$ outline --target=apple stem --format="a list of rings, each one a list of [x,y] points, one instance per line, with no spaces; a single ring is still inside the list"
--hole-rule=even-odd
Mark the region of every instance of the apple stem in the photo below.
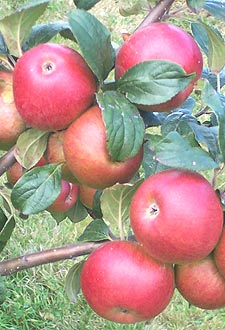
[[[16,147],[16,145],[12,147],[5,155],[0,158],[0,176],[2,176],[8,169],[8,168],[12,166],[16,161],[14,154]]]

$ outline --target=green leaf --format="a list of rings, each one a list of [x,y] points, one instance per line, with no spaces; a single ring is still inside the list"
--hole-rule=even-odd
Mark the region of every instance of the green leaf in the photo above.
[[[163,136],[165,136],[169,134],[169,133],[173,131],[177,131],[180,135],[185,136],[186,136],[192,132],[192,130],[190,127],[189,123],[198,123],[196,118],[190,114],[186,114],[181,112],[182,111],[175,111],[168,115],[165,119],[162,125],[161,130]]]
[[[125,159],[129,157],[133,157],[137,154],[141,147],[143,143],[144,135],[144,129],[145,131],[144,123],[136,107],[132,104],[122,95],[115,91],[108,91],[104,93],[99,93],[97,96],[97,101],[99,105],[102,110],[103,118],[106,126],[107,140],[107,148],[112,161],[125,161]]]
[[[221,154],[222,154],[223,160],[225,163],[225,105],[222,101],[220,96],[210,84],[207,80],[205,84],[202,94],[203,101],[213,110],[217,118],[218,124],[219,124],[218,139],[219,146]]]
[[[128,233],[130,229],[129,212],[130,203],[133,195],[141,183],[142,181],[141,179],[134,184],[115,184],[114,186],[104,189],[101,198],[101,207],[103,215],[103,219],[108,223],[112,226],[112,231],[120,234],[124,232]]]
[[[30,32],[32,27],[38,18],[42,15],[49,4],[50,0],[38,0],[40,1],[35,0],[30,2],[22,7],[20,7],[17,11],[10,15],[5,17],[0,20],[0,29],[4,37],[6,43],[11,53],[17,56],[21,56],[21,49],[22,45],[26,40]]]
[[[85,229],[81,236],[78,239],[78,241],[86,242],[97,241],[110,240],[109,229],[109,228],[105,222],[101,219],[96,219],[89,223],[89,224]]]
[[[119,13],[123,16],[126,17],[132,15],[136,15],[149,10],[149,1],[147,0],[136,0],[135,2],[133,1],[126,1],[122,2],[121,0],[121,5],[119,9]]]
[[[86,209],[80,201],[79,198],[74,205],[65,213],[67,217],[72,221],[70,222],[77,223],[85,219],[88,215],[88,213]]]
[[[12,215],[8,216],[6,216],[5,212],[0,207],[0,252],[3,250],[13,231],[15,227],[15,220],[13,216]]]
[[[61,165],[56,163],[35,168],[27,172],[18,180],[13,189],[11,196],[12,202],[15,208],[19,210],[26,215],[38,213],[44,210],[53,203],[59,194],[61,189]]]
[[[212,15],[219,18],[220,19],[224,21],[225,21],[225,4],[224,0],[205,0],[205,2],[204,9],[206,10]]]
[[[74,9],[69,15],[69,23],[71,27],[73,33],[79,45],[83,55],[86,61],[96,76],[100,83],[106,78],[113,67],[114,63],[115,53],[111,43],[110,34],[108,30],[96,17],[85,11],[80,9]]]
[[[223,68],[225,64],[225,44],[223,38],[212,28],[206,24],[204,23],[199,23],[202,25],[206,32],[208,37],[209,42],[208,59],[208,63],[210,70],[214,73],[219,73]]]
[[[188,7],[194,10],[198,10],[202,8],[205,4],[205,0],[187,0],[187,3]]]
[[[1,32],[0,33],[0,54],[7,55],[9,54],[9,51],[4,39],[4,38]]]
[[[134,66],[125,72],[125,74],[117,81],[117,90],[122,93],[132,102],[137,104],[150,105],[160,104],[169,100],[188,85],[192,81],[195,76],[195,73],[187,75],[181,66],[172,62],[161,60],[152,60],[150,61],[142,62]]]
[[[207,33],[205,29],[201,24],[194,22],[192,22],[191,25],[191,30],[195,40],[196,40],[198,44],[206,55],[207,56],[208,56],[209,50],[209,41]]]
[[[73,0],[74,4],[78,7],[76,8],[87,10],[91,9],[94,5],[101,1],[102,0]]]
[[[55,36],[59,33],[64,33],[70,29],[68,22],[60,21],[55,21],[57,22],[52,22],[44,24],[33,26],[31,32],[26,40],[23,44],[22,47],[23,51],[27,51],[27,50],[40,44],[45,43],[49,41]]]
[[[212,159],[208,153],[199,147],[194,147],[184,138],[180,134],[176,132],[170,132],[156,147],[156,152],[155,159],[164,165],[177,168],[181,168],[193,170],[197,171],[213,169],[220,166]]]
[[[17,160],[24,168],[29,169],[31,168],[39,161],[43,154],[46,149],[48,140],[49,132],[45,131],[41,131],[36,129],[31,128],[22,133],[19,137],[17,141],[17,149],[15,153],[15,157]]]
[[[71,302],[76,303],[78,298],[78,295],[80,291],[80,277],[82,269],[83,266],[85,261],[80,261],[82,262],[75,263],[70,269],[67,274],[65,281],[65,291],[67,295],[67,296]]]
[[[149,141],[144,144],[144,157],[142,162],[142,166],[144,171],[144,177],[147,178],[152,175],[158,172],[168,169],[168,166],[165,165],[161,163],[155,159],[155,152],[153,148],[152,148],[150,144],[151,138],[155,138],[155,134],[154,136],[149,136]],[[163,138],[160,136],[158,136],[159,141]]]

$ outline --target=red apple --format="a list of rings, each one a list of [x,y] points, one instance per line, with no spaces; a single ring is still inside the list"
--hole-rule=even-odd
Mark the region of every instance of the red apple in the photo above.
[[[65,130],[61,130],[63,131],[58,131],[50,134],[48,141],[46,152],[46,156],[48,164],[49,163],[58,163],[62,162],[63,163],[62,168],[62,179],[72,183],[77,183],[77,180],[71,172],[68,167],[66,163],[63,149],[63,145],[65,133]]]
[[[128,241],[113,241],[105,244],[95,250],[88,258],[83,267],[81,274],[81,288],[85,298],[93,310],[102,317],[108,320],[121,323],[134,323],[147,320],[154,317],[164,310],[169,303],[173,295],[174,289],[174,271],[171,265],[167,265],[157,261],[147,254],[145,250],[139,244]]]
[[[218,270],[215,263],[212,254],[206,257],[193,263],[184,264],[175,266],[175,272],[176,286],[182,296],[191,304],[200,308],[205,309],[216,309],[220,308],[225,307],[225,280]]]
[[[122,77],[127,70],[141,62],[152,60],[166,60],[180,65],[187,74],[196,73],[195,77],[189,85],[185,89],[181,91],[170,100],[159,105],[145,106],[140,105],[138,108],[149,111],[169,111],[181,105],[191,93],[196,82],[201,76],[203,65],[203,60],[201,52],[197,44],[190,34],[179,27],[168,23],[160,22],[156,22],[141,28],[128,37],[119,50],[116,58],[115,67],[115,73],[116,79]]]
[[[12,78],[12,71],[0,71],[0,116],[1,120],[0,139],[0,150],[9,150],[16,142],[19,135],[23,132],[25,128],[25,124],[23,120],[17,110],[14,101],[13,93]]]
[[[6,172],[8,182],[12,184],[13,185],[16,183],[25,172],[25,170],[21,165],[21,164],[16,161]],[[44,156],[40,157],[42,158],[33,166],[36,167],[46,165],[46,161]]]
[[[78,195],[79,187],[76,185],[68,182],[64,180],[61,180],[61,189],[60,193],[56,199],[47,209],[48,211],[53,212],[59,213],[63,213],[69,210],[75,203],[77,199]]]
[[[14,98],[17,109],[27,124],[35,128],[42,130],[60,130],[66,127],[92,104],[96,90],[97,90],[95,78],[92,72],[81,55],[74,50],[66,46],[52,43],[41,44],[25,52],[17,62],[14,70],[13,79]]]
[[[219,241],[214,251],[214,259],[217,267],[219,271],[223,276],[225,279],[225,229],[224,227]]]
[[[71,124],[66,131],[64,139],[64,154],[68,167],[81,184],[86,185],[93,188],[100,189],[111,186],[118,182],[123,183],[127,182],[132,178],[139,168],[143,157],[143,148],[141,147],[139,152],[134,157],[126,159],[124,162],[113,162],[110,158],[107,148],[106,128],[102,116],[101,109],[97,106],[93,106],[84,113]]]
[[[165,262],[178,264],[195,261],[207,256],[215,247],[220,237],[223,226],[223,211],[220,201],[209,182],[199,173],[186,170],[176,169],[171,169],[153,175],[145,180],[139,187],[133,196],[130,207],[130,213],[131,225],[138,241],[145,246],[149,253],[154,257]]]
[[[79,188],[79,198],[83,205],[90,209],[94,208],[93,207],[93,203],[95,194],[97,190],[97,189],[82,185],[80,185]]]

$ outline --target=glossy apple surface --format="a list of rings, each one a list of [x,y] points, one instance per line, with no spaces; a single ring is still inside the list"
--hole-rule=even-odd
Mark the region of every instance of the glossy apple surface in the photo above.
[[[97,189],[82,185],[80,185],[79,188],[79,196],[81,203],[90,209],[92,209],[94,200],[95,192],[96,194]]]
[[[54,202],[48,207],[48,211],[52,212],[61,213],[68,211],[75,203],[77,199],[78,195],[79,187],[76,185],[68,182],[64,180],[61,180],[61,189],[60,193]]]
[[[102,317],[115,322],[124,323],[134,323],[150,319],[157,315],[164,310],[171,300],[174,290],[174,271],[171,265],[166,265],[154,259],[147,254],[141,246],[134,242],[122,241],[114,241],[105,244],[91,253],[84,265],[81,274],[81,287],[85,298],[93,310]]]
[[[84,113],[71,124],[66,131],[64,139],[64,153],[67,164],[70,170],[80,183],[96,189],[102,189],[113,185],[116,183],[123,183],[127,182],[132,178],[139,168],[143,158],[143,147],[133,158],[129,158],[122,162],[115,162],[111,161],[107,148],[107,141],[105,124],[104,124],[100,108],[97,106],[93,106]]]
[[[63,147],[65,132],[67,130],[63,130],[55,132],[54,132],[49,135],[49,137],[46,150],[46,158],[48,163],[63,163],[62,168],[62,179],[72,183],[77,183],[77,180],[71,172],[68,167],[66,163],[64,154]]]
[[[206,257],[193,263],[178,265],[175,266],[175,270],[176,286],[182,296],[191,304],[203,309],[216,309],[220,308],[225,307],[225,280],[218,270],[215,263],[212,254]]]
[[[220,201],[209,182],[202,176],[196,172],[186,170],[173,169],[157,173],[148,178],[142,183],[133,196],[130,207],[130,213],[131,225],[138,241],[143,244],[151,255],[162,261],[176,264],[195,261],[208,255],[215,247],[220,237],[223,226],[223,211]]]
[[[20,115],[17,110],[14,101],[13,93],[12,76],[12,71],[0,71],[0,116],[1,120],[0,139],[0,150],[8,150],[16,143],[17,139],[21,133],[25,130],[25,123]]]
[[[29,126],[42,130],[59,130],[66,127],[92,104],[97,87],[94,75],[80,54],[74,50],[64,45],[49,43],[41,44],[27,51],[20,57],[16,64],[13,75],[13,86],[15,103],[18,110],[24,120]]]
[[[203,60],[201,52],[197,44],[191,35],[179,27],[172,24],[161,22],[155,22],[157,23],[152,23],[138,30],[128,37],[119,50],[116,58],[115,67],[115,73],[116,79],[122,77],[127,70],[140,62],[152,60],[166,60],[180,65],[187,74],[196,73],[196,75],[192,82],[183,90],[181,91],[170,100],[164,103],[158,105],[148,106],[139,105],[139,108],[148,111],[169,111],[181,105],[191,93],[197,80],[201,77],[203,66]]]

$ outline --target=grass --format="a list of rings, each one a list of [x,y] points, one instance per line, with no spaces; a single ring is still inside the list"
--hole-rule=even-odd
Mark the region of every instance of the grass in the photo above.
[[[79,330],[179,330],[215,330],[224,328],[225,316],[225,310],[207,311],[191,306],[176,292],[169,306],[157,317],[149,322],[132,325],[122,325],[106,321],[96,315],[87,304],[81,294],[77,304],[71,303],[66,296],[64,287],[66,274],[75,261],[70,260],[41,266],[5,277],[7,290],[5,302],[0,307],[0,330],[7,330]],[[11,239],[8,243],[2,254],[3,259],[15,257],[44,249],[61,246],[75,242],[77,236],[82,230],[84,223],[74,224],[67,220],[57,225],[46,211],[38,215],[31,216],[26,220],[18,219]],[[122,43],[121,30],[125,29],[131,32],[143,18],[143,13],[136,17],[132,16],[124,18],[119,16],[116,1],[103,0],[91,11],[111,30],[113,42]],[[74,8],[72,1],[54,0],[50,4],[41,20],[49,21],[65,19],[68,12]],[[19,5],[28,1],[0,0],[1,17],[9,13]]]

